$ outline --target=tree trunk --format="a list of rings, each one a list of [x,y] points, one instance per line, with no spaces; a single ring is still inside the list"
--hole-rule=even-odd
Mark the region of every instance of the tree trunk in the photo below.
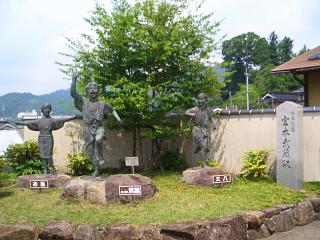
[[[132,135],[133,139],[133,143],[132,156],[136,156],[136,144],[137,146],[136,140],[137,136],[135,135],[137,135],[137,131],[135,127],[133,130],[133,137]]]
[[[141,165],[146,171],[147,167],[144,161],[143,148],[143,146],[141,136],[141,128],[139,128],[141,127],[137,128],[137,133],[138,137],[137,135],[139,141],[139,145],[141,160]]]
[[[155,139],[156,152],[155,157],[155,158],[159,165],[161,173],[164,174],[165,172],[165,170],[162,163],[161,158],[161,140],[157,139]]]

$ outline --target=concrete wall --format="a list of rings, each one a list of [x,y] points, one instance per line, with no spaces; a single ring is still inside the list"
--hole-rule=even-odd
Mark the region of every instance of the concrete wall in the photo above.
[[[248,150],[265,148],[271,151],[269,166],[275,161],[276,151],[276,116],[273,112],[266,114],[255,114],[221,115],[213,119],[216,126],[211,135],[212,150],[209,156],[214,160],[222,163],[227,170],[235,173],[239,173],[241,165],[241,161],[244,151]],[[304,112],[303,124],[304,164],[304,181],[320,181],[320,130],[318,130],[320,125],[320,112]],[[81,121],[77,120],[75,121],[66,123],[64,128],[54,131],[55,146],[54,155],[54,161],[56,166],[61,169],[65,169],[67,161],[66,155],[74,150],[79,151],[83,145],[82,126]],[[127,156],[132,156],[132,135],[129,133],[109,131],[107,133],[106,147],[104,151],[107,166],[117,168],[124,164],[124,158]],[[195,166],[200,157],[198,154],[194,154],[195,146],[193,146],[190,135],[177,139],[173,139],[163,144],[163,151],[178,149],[182,152],[189,166]],[[147,140],[143,140],[143,150],[137,149],[140,162],[143,154],[144,161],[150,162],[151,154],[151,142]],[[38,132],[35,132],[25,129],[25,140],[33,139],[37,139]],[[70,132],[77,133],[72,137],[70,137]]]

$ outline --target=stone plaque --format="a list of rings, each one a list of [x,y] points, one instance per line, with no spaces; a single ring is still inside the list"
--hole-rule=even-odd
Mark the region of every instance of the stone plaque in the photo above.
[[[231,182],[231,174],[226,174],[222,175],[213,175],[213,183],[227,183]]]
[[[48,180],[30,180],[30,187],[31,189],[35,189],[48,188],[49,184],[48,186]]]
[[[142,194],[141,190],[141,186],[139,185],[137,186],[119,186],[119,195],[129,195],[133,196],[136,195],[140,195]]]
[[[276,111],[277,125],[277,156],[276,160],[277,170],[277,182],[285,185],[291,188],[296,189],[301,189],[303,186],[303,143],[302,145],[303,137],[303,108],[299,105],[292,102],[287,101],[277,107]]]

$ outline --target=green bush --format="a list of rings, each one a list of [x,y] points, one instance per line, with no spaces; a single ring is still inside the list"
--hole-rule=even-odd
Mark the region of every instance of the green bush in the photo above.
[[[9,164],[17,175],[21,175],[36,174],[41,173],[42,169],[42,164],[40,156],[38,143],[34,141],[26,141],[25,143],[19,144],[10,144],[4,154],[5,157]]]
[[[68,154],[67,158],[69,159],[69,164],[68,162],[67,167],[71,170],[71,174],[77,176],[90,174],[93,170],[93,167],[88,156],[85,152],[80,152],[82,153],[74,154]]]
[[[0,169],[1,169],[7,165],[8,163],[6,158],[1,156],[0,157]]]
[[[210,161],[209,159],[207,160],[206,161],[206,165],[210,167],[217,168],[222,167],[222,164],[218,162],[214,161]]]
[[[165,170],[174,171],[179,171],[183,170],[187,167],[186,163],[183,158],[181,154],[177,151],[168,151],[161,155],[161,159],[163,166]]]
[[[262,178],[267,176],[266,169],[267,165],[266,164],[268,158],[270,154],[270,151],[262,149],[260,150],[254,150],[246,151],[242,160],[241,172],[241,176],[245,178],[253,179],[256,178]]]

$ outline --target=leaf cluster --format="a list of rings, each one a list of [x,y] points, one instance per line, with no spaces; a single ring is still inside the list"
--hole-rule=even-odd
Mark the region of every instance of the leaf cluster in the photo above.
[[[69,162],[67,165],[67,167],[71,170],[71,174],[75,176],[77,176],[86,175],[92,173],[93,169],[93,167],[88,156],[85,152],[82,152],[78,153],[68,154],[67,157],[69,161]]]
[[[77,67],[82,77],[80,88],[93,76],[102,90],[101,99],[110,103],[125,121],[125,129],[130,130],[141,128],[151,131],[150,135],[168,136],[177,133],[174,129],[175,127],[164,119],[164,115],[170,110],[178,108],[189,108],[193,103],[193,97],[200,92],[207,92],[213,95],[218,93],[221,86],[213,69],[206,64],[212,52],[216,47],[215,36],[218,30],[219,22],[212,23],[210,15],[200,15],[188,13],[188,0],[173,1],[142,0],[130,5],[126,0],[116,1],[111,13],[98,4],[91,17],[87,19],[92,29],[92,34],[83,34],[81,41],[69,39],[69,46],[74,50],[74,54],[69,55],[73,60],[73,65],[61,64],[65,72],[70,72],[70,67]],[[171,133],[167,134],[170,127]],[[163,128],[160,132],[158,128]]]
[[[254,150],[246,151],[242,160],[242,164],[241,169],[242,173],[241,174],[244,178],[255,179],[262,178],[267,176],[266,170],[267,166],[266,164],[268,158],[270,154],[270,150],[261,149],[263,150]]]

